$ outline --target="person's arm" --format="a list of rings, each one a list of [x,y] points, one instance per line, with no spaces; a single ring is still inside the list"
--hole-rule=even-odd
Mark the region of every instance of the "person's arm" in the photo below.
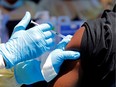
[[[77,84],[79,80],[79,78],[80,72],[79,74],[81,66],[80,63],[80,59],[76,60],[66,60],[61,67],[61,69],[58,75],[55,79],[50,82],[48,87],[77,87]],[[82,27],[78,30],[77,31],[74,35],[71,40],[68,44],[66,48],[66,50],[78,50],[79,52],[80,48],[81,42],[85,28],[86,27]]]

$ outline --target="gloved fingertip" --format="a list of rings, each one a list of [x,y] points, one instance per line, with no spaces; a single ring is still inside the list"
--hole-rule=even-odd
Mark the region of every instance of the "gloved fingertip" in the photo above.
[[[25,16],[24,15],[23,20],[28,20],[26,19],[30,20],[31,19],[31,15],[29,11],[26,11]]]
[[[72,59],[70,60],[74,59],[78,59],[80,57],[80,53],[75,51],[65,51],[63,52],[64,58],[65,59]]]
[[[54,30],[54,26],[50,23],[48,22],[47,24],[52,28],[50,29]]]
[[[25,14],[25,15],[22,19],[15,27],[15,28],[19,27],[23,27],[21,30],[27,29],[26,28],[29,23],[31,19],[31,15],[30,12],[27,11]],[[16,29],[15,29],[16,31],[18,30]]]
[[[67,35],[66,38],[68,39],[70,39],[74,36],[70,35]]]
[[[45,32],[45,31],[52,30],[53,26],[51,24],[47,23],[42,23],[44,24],[40,24],[39,26],[36,26],[41,30]]]
[[[26,11],[26,14],[30,15],[30,12],[28,11]]]
[[[22,19],[15,27],[13,31],[12,35],[16,32],[21,30],[25,30],[31,19],[31,15],[30,12],[27,11],[25,14],[25,15]]]
[[[54,44],[54,39],[50,38],[46,40],[48,46],[54,46],[55,42]]]
[[[81,57],[80,56],[80,53],[78,52],[77,51],[74,57],[77,58]]]

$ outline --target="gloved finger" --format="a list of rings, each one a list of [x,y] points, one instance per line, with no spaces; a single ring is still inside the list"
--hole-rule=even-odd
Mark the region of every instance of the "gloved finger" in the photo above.
[[[55,35],[50,31],[46,30],[47,31],[42,31],[42,27],[44,30],[44,27],[40,25],[36,26],[34,26],[34,27],[29,29],[30,31],[34,30],[32,31],[38,32],[46,39],[50,38],[54,38]]]
[[[67,43],[71,40],[72,36],[71,35],[67,35],[66,37],[62,39],[59,43],[60,44],[65,43],[63,42]]]
[[[54,34],[52,32],[48,31],[46,31],[45,33],[44,31],[45,39],[52,38],[54,37]]]
[[[63,58],[62,56],[63,60],[65,60],[69,59],[73,60],[74,58],[74,60],[79,58],[80,57],[80,53],[75,51],[64,51],[62,52]]]
[[[41,28],[43,27],[39,26],[35,26],[31,28],[26,31],[36,32],[37,34],[37,32],[41,34],[45,39],[52,38],[54,38],[55,35],[50,31],[42,31]]]
[[[52,46],[56,43],[54,43],[54,39],[52,38],[50,38],[46,40],[47,46]]]
[[[25,30],[31,19],[31,15],[30,12],[26,12],[25,16],[22,18],[22,19],[15,27],[12,34],[20,30]]]
[[[48,23],[43,23],[45,24],[40,24],[38,27],[39,29],[43,31],[43,32],[48,31],[53,29],[53,26],[52,25]]]
[[[64,50],[69,41],[71,40],[72,36],[71,35],[67,35],[63,40],[58,43],[57,48],[57,49],[61,49]]]

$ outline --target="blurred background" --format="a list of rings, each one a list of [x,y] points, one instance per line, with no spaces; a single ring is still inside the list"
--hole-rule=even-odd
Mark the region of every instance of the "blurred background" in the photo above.
[[[22,19],[26,12],[27,11],[29,11],[31,13],[32,19],[33,20],[39,24],[48,22],[52,24],[54,26],[54,30],[64,35],[70,34],[73,35],[76,30],[80,28],[83,23],[84,22],[88,20],[93,20],[100,17],[104,10],[105,9],[112,9],[114,4],[115,0],[0,0],[0,42],[6,42],[10,37],[12,33],[14,26]],[[30,85],[25,85],[25,84],[21,87],[47,87],[47,83],[43,81],[42,82],[38,82]],[[56,37],[56,43],[60,41],[59,40],[62,38]],[[27,28],[27,29],[35,25],[30,24]],[[12,85],[11,87],[13,87]]]

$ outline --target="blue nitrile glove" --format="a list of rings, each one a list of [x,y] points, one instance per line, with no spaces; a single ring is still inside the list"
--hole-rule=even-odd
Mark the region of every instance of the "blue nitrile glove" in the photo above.
[[[70,41],[71,37],[69,34],[68,36],[67,36],[58,44],[56,49],[50,53],[48,57],[45,62],[43,60],[41,66],[41,71],[44,78],[47,82],[51,81],[54,77],[56,77],[59,72],[61,64],[62,64],[64,60],[71,59],[71,60],[74,59],[78,59],[80,57],[80,53],[75,51],[65,51],[66,46],[69,41]]]
[[[29,22],[30,22],[31,16],[29,12],[26,12],[26,14],[22,20],[15,26],[13,33],[11,37],[8,41],[7,43],[4,43],[0,45],[0,53],[3,57],[6,64],[6,68],[10,68],[20,62],[23,61],[38,57],[39,56],[45,52],[50,49],[51,46],[53,46],[53,34],[48,30],[52,30],[52,26],[51,25],[46,23],[47,24],[41,24],[38,26],[33,27],[27,30],[25,30]]]
[[[41,62],[35,59],[31,59],[33,60],[30,60],[23,62],[17,64],[14,68],[14,72],[15,78],[18,84],[28,84],[26,85],[31,84],[32,84],[39,81],[43,81],[44,79],[41,73],[40,64]]]
[[[47,59],[42,58],[41,60],[41,64],[40,66],[40,61],[39,61],[35,59],[26,61],[27,62],[23,62],[18,64],[14,67],[14,73],[17,83],[22,84],[30,84],[40,81],[46,80],[48,82],[52,80],[58,73],[60,69],[60,67],[64,60],[69,59],[78,59],[80,55],[79,52],[71,51],[64,51],[65,48],[67,43],[70,41],[71,37],[72,36],[67,36],[66,38],[61,41],[58,45],[58,48],[51,52],[48,57]]]

